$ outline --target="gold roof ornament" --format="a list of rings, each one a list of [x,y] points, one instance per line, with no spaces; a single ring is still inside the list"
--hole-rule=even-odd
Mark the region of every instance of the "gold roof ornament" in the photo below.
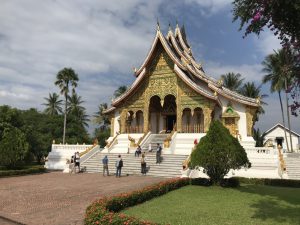
[[[134,74],[135,73],[137,72],[137,68],[135,67],[133,67]]]
[[[215,96],[219,95],[218,94],[215,90],[214,95]]]
[[[259,104],[261,104],[261,97],[259,95],[256,99],[256,103]]]
[[[223,83],[223,80],[221,79],[219,79],[217,83],[219,87],[222,87]]]
[[[157,19],[157,31],[160,31],[160,26],[158,18]]]
[[[171,23],[169,21],[169,31],[172,31]]]

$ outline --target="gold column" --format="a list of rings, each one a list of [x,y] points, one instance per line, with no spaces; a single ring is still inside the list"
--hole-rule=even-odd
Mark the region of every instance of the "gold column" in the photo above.
[[[126,132],[126,116],[127,112],[124,108],[124,111],[123,109],[120,116],[120,120],[121,126],[120,130],[122,134]]]
[[[248,106],[246,108],[246,112],[247,128],[247,136],[252,136],[252,132],[254,124],[254,118],[256,110],[255,108],[252,108]]]
[[[177,105],[177,123],[176,121],[177,128],[177,132],[179,132],[179,134],[182,130],[182,111],[180,106],[178,107]]]
[[[144,106],[144,113],[143,111],[144,118],[144,129],[143,127],[144,133],[148,133],[149,129],[149,102],[150,104],[149,100],[147,101],[146,99]]]
[[[207,133],[209,129],[210,124],[212,119],[211,117],[212,109],[208,107],[206,107],[203,109],[204,119],[204,132]]]
[[[116,118],[112,117],[110,123],[111,121],[111,127],[110,125],[111,129],[111,132],[110,136],[113,137],[114,135],[114,119]]]

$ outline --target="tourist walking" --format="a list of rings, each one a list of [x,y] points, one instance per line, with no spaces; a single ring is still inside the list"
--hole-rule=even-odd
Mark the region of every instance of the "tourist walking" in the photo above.
[[[107,155],[104,155],[106,156],[102,159],[103,169],[103,176],[105,176],[105,170],[107,172],[107,176],[109,176],[108,162],[109,162]]]
[[[116,165],[115,163],[116,169],[116,177],[121,177],[121,170],[123,166],[123,161],[120,154],[119,156],[118,154],[118,159],[116,161]]]
[[[136,156],[139,157],[141,153],[141,148],[139,144],[135,152],[135,158]]]
[[[156,165],[157,163],[160,164],[161,160],[161,154],[162,148],[159,143],[157,143],[156,158]]]
[[[76,172],[76,167],[78,167],[78,174],[80,171],[80,157],[79,152],[76,152],[74,157],[75,161],[75,174]]]
[[[141,159],[141,173],[144,175],[146,175],[146,164],[147,166],[146,161],[146,157],[144,153],[143,152]]]

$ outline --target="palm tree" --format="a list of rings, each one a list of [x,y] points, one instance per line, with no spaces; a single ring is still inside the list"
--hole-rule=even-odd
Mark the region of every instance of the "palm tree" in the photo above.
[[[52,94],[52,96],[50,92],[49,94],[49,98],[44,98],[46,101],[47,102],[42,104],[46,106],[46,109],[44,111],[46,114],[51,115],[59,115],[57,114],[62,113],[62,109],[61,104],[62,106],[62,100],[59,100],[59,95],[55,93]]]
[[[120,86],[114,93],[114,98],[116,98],[120,96],[126,92],[127,90],[127,86]]]
[[[233,91],[235,91],[237,92],[240,88],[244,79],[241,79],[241,74],[237,73],[229,72],[229,73],[221,75],[221,79],[223,80],[223,85],[227,88]]]
[[[255,147],[263,147],[265,136],[267,134],[263,133],[261,134],[259,127],[256,131],[256,129],[253,129],[253,137],[256,142]]]
[[[103,129],[105,129],[109,124],[110,123],[109,118],[108,116],[104,114],[104,111],[107,110],[108,106],[107,103],[102,103],[98,106],[98,110],[94,115],[94,121],[96,124],[100,124],[100,127]]]
[[[68,96],[68,104],[67,111],[68,113],[72,113],[76,115],[78,113],[83,110],[84,110],[86,109],[82,106],[82,102],[83,104],[84,102],[81,97],[82,96],[78,96],[77,93],[72,93],[72,95],[70,96]]]
[[[263,78],[262,82],[265,83],[271,82],[270,92],[277,92],[279,97],[282,116],[283,124],[285,133],[285,137],[287,144],[287,148],[289,152],[289,148],[288,141],[286,132],[284,114],[282,100],[281,95],[281,91],[286,89],[287,86],[290,86],[292,77],[293,77],[293,73],[295,66],[294,56],[292,51],[286,49],[282,49],[278,51],[276,51],[272,54],[268,55],[262,63],[263,67],[262,71],[266,73]],[[289,122],[289,114],[288,103],[287,92],[286,94],[287,108],[287,112],[288,120]],[[290,135],[291,151],[292,149],[292,140]],[[289,124],[289,130],[290,128],[290,121]]]
[[[267,105],[267,103],[261,100],[269,96],[265,94],[261,94],[261,85],[257,86],[256,86],[254,82],[246,82],[238,92],[247,97],[254,98],[260,98],[260,105],[256,113],[256,116],[255,121],[258,121],[259,117],[260,114],[264,114],[265,112],[262,106],[263,105]]]
[[[82,96],[78,96],[77,93],[72,93],[72,95],[70,96],[68,96],[68,106],[67,110],[68,114],[72,114],[81,124],[83,126],[84,126],[88,127],[88,123],[90,120],[89,121],[88,116],[86,113],[86,108],[82,106],[82,102],[83,104],[84,102],[81,97]]]
[[[72,86],[72,90],[73,94],[75,91],[75,87],[77,87],[77,82],[79,81],[78,76],[72,68],[65,68],[58,72],[58,73],[56,76],[56,78],[55,85],[59,86],[61,95],[63,95],[65,99],[64,117],[64,121],[63,140],[63,145],[65,142],[66,127],[67,115],[67,107],[68,101],[69,87]]]

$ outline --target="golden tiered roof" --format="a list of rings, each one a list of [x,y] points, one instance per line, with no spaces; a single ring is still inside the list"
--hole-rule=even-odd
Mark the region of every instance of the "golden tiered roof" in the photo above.
[[[158,23],[156,34],[150,50],[140,68],[134,70],[134,72],[136,79],[129,89],[121,96],[113,100],[112,105],[113,107],[107,110],[106,113],[113,111],[118,105],[129,97],[138,87],[140,83],[146,75],[147,67],[151,62],[155,50],[159,43],[163,46],[163,48],[173,62],[174,64],[174,72],[189,86],[199,94],[216,101],[220,105],[219,95],[225,98],[234,102],[238,102],[249,106],[256,107],[260,106],[256,99],[247,97],[230,90],[224,87],[221,82],[207,75],[204,71],[201,64],[196,62],[191,48],[186,39],[185,34],[184,27],[180,28],[177,23],[175,30],[172,30],[171,26],[169,26],[169,30],[165,36],[162,32]]]

